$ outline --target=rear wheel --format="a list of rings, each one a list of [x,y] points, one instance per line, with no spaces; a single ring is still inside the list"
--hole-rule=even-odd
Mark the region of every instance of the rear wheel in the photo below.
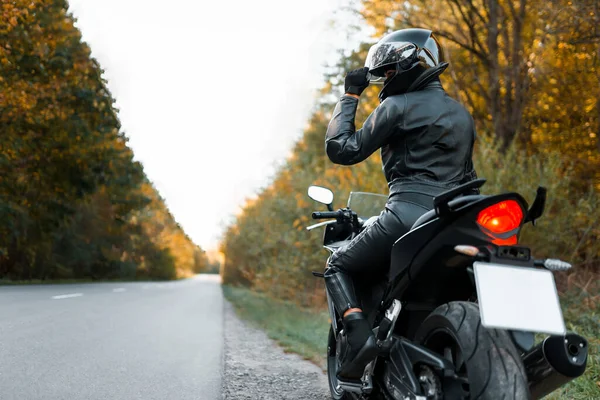
[[[507,400],[524,400],[530,398],[527,381],[520,356],[507,332],[501,330],[487,329],[481,326],[479,310],[477,304],[466,302],[452,302],[439,307],[426,318],[419,328],[415,337],[416,341],[452,361],[455,365],[457,378],[443,381],[444,398],[455,399],[490,400],[502,399]]]

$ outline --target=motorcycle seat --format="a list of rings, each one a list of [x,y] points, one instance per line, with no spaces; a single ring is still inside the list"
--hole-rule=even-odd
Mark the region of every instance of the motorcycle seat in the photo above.
[[[451,209],[455,209],[459,207],[483,199],[489,196],[483,195],[465,195],[467,196],[462,196],[450,201],[448,204]],[[413,230],[422,225],[432,220],[437,217],[437,214],[435,208],[423,214],[421,217],[420,216],[410,229]]]

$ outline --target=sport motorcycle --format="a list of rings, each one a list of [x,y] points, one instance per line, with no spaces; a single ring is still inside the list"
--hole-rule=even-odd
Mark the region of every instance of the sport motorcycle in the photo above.
[[[367,365],[360,380],[348,381],[337,378],[341,344],[346,339],[341,317],[336,311],[328,293],[327,300],[331,322],[327,348],[327,373],[332,399],[441,400],[474,399],[539,399],[583,374],[587,366],[588,344],[584,337],[566,330],[553,273],[571,268],[569,263],[556,259],[535,259],[528,247],[518,244],[522,226],[543,216],[547,189],[539,187],[531,208],[520,194],[512,192],[495,195],[469,194],[485,184],[485,179],[477,179],[442,193],[433,199],[434,208],[421,216],[407,233],[396,241],[391,252],[391,261],[388,276],[371,280],[363,279],[354,283],[363,311],[372,327],[378,346],[378,356]],[[312,185],[308,190],[309,197],[327,206],[328,210],[312,212],[312,219],[327,219],[306,229],[312,230],[320,227],[324,228],[323,247],[331,252],[345,245],[375,220],[387,201],[387,196],[360,192],[351,193],[346,207],[334,211],[332,190]],[[543,334],[543,340],[536,342],[536,334]],[[312,272],[317,277],[324,278],[321,272]]]

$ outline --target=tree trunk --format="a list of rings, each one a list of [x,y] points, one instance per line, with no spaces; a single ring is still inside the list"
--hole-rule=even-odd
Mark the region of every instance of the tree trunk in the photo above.
[[[596,143],[598,151],[600,152],[600,98],[599,98],[596,105],[597,107],[597,118],[596,137]]]
[[[488,7],[489,19],[487,34],[487,43],[489,51],[488,56],[488,61],[489,67],[488,71],[489,87],[490,111],[493,123],[494,133],[498,137],[503,141],[503,148],[506,144],[504,126],[501,116],[500,103],[501,105],[500,90],[500,85],[498,51],[498,38],[499,34],[498,23],[499,6],[497,0],[487,0]]]
[[[597,119],[596,138],[596,142],[598,151],[600,152],[600,96],[597,100]],[[600,92],[600,39],[597,44],[596,72],[598,84],[598,88]],[[600,4],[596,4],[596,12],[600,8]],[[600,21],[600,16],[597,15],[597,17]]]
[[[523,56],[523,27],[525,16],[526,4],[526,0],[520,0],[520,7],[518,11],[512,7],[512,3],[509,2],[513,19],[512,42],[511,56],[512,64],[510,73],[512,77],[513,88],[512,101],[508,110],[511,114],[510,123],[512,130],[512,138],[521,134],[520,130],[527,91],[529,84],[529,78],[525,70],[525,62]],[[530,139],[523,137],[522,140],[526,142]]]

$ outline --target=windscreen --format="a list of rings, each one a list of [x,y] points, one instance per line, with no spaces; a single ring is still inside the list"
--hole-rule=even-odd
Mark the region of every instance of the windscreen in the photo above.
[[[359,217],[363,219],[367,219],[373,216],[379,215],[384,208],[388,198],[386,195],[364,192],[351,192],[348,201],[348,207],[358,214]]]

